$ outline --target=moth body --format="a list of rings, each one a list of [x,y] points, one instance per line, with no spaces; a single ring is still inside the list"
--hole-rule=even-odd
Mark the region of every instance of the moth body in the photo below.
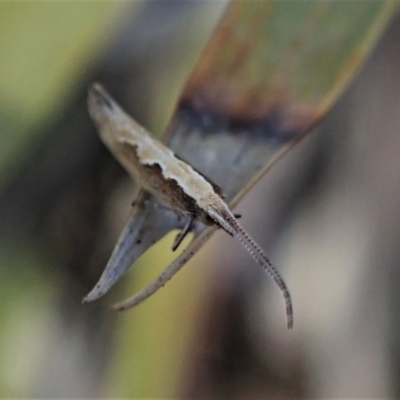
[[[174,211],[189,218],[189,220],[199,219],[206,224],[215,224],[237,239],[249,253],[263,268],[277,284],[282,292],[285,300],[288,323],[288,328],[292,327],[293,321],[292,304],[289,292],[284,281],[257,244],[241,226],[223,199],[217,187],[191,166],[175,156],[171,150],[158,141],[151,137],[149,133],[124,112],[105,90],[98,84],[94,84],[89,91],[89,112],[97,127],[103,141],[116,158],[137,183],[155,196],[161,199]],[[124,309],[129,307],[129,301],[124,303]],[[178,239],[178,245],[182,239],[182,235]]]

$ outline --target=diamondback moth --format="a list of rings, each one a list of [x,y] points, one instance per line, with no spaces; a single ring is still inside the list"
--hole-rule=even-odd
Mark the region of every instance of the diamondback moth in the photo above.
[[[189,231],[194,220],[199,220],[206,225],[215,225],[237,239],[253,258],[279,287],[285,301],[288,329],[293,327],[293,313],[291,296],[283,279],[268,258],[257,244],[243,228],[224,200],[221,192],[218,187],[187,163],[176,157],[170,149],[154,138],[141,126],[132,119],[112,98],[99,83],[94,83],[89,91],[89,112],[96,125],[102,140],[114,156],[138,184],[147,191],[164,201],[166,205],[178,214],[187,218],[188,222],[176,239],[173,246],[175,250]],[[121,310],[132,307],[137,303],[134,297],[122,303],[117,309]],[[94,300],[94,296],[89,295],[85,297],[84,302]]]

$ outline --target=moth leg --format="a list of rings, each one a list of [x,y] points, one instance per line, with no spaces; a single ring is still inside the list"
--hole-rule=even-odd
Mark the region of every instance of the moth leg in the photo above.
[[[156,201],[154,199],[148,198],[143,199],[144,195],[140,196],[141,192],[138,197],[132,201],[131,205],[132,207],[141,206],[151,206],[158,209],[163,210],[171,211],[171,208],[163,204],[160,204]],[[146,193],[148,192],[143,192]]]
[[[180,232],[176,236],[172,246],[172,251],[175,251],[179,246],[183,240],[189,232],[192,226],[192,224],[194,220],[194,218],[190,218],[187,223]]]
[[[234,217],[237,219],[239,219],[243,216],[240,214],[234,214]]]
[[[133,207],[139,206],[145,197],[146,196],[148,196],[148,193],[142,188],[141,188],[136,195],[136,196],[132,202],[131,205]]]

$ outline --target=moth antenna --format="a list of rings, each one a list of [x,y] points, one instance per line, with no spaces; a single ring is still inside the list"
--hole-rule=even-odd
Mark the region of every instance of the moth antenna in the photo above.
[[[272,264],[268,257],[264,253],[257,243],[251,237],[238,222],[237,220],[229,216],[227,219],[234,227],[236,231],[234,235],[253,258],[264,270],[275,283],[277,284],[283,295],[286,307],[287,323],[287,328],[290,329],[293,327],[293,307],[290,293],[285,282],[276,268]]]

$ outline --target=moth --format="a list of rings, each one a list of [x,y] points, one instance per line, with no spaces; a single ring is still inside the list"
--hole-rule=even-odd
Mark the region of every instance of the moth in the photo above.
[[[223,198],[222,190],[190,165],[180,159],[166,146],[154,138],[141,126],[132,119],[113,99],[100,84],[96,83],[89,89],[89,96],[88,100],[89,112],[105,145],[131,176],[142,188],[159,198],[176,213],[187,218],[187,224],[177,236],[173,245],[173,251],[177,248],[191,228],[193,221],[198,220],[207,225],[215,225],[237,239],[253,258],[275,282],[281,291],[285,302],[288,328],[293,328],[293,313],[291,295],[282,277],[261,249],[239,223],[237,217],[231,210]],[[128,299],[124,304],[124,310],[135,304],[130,304]]]

